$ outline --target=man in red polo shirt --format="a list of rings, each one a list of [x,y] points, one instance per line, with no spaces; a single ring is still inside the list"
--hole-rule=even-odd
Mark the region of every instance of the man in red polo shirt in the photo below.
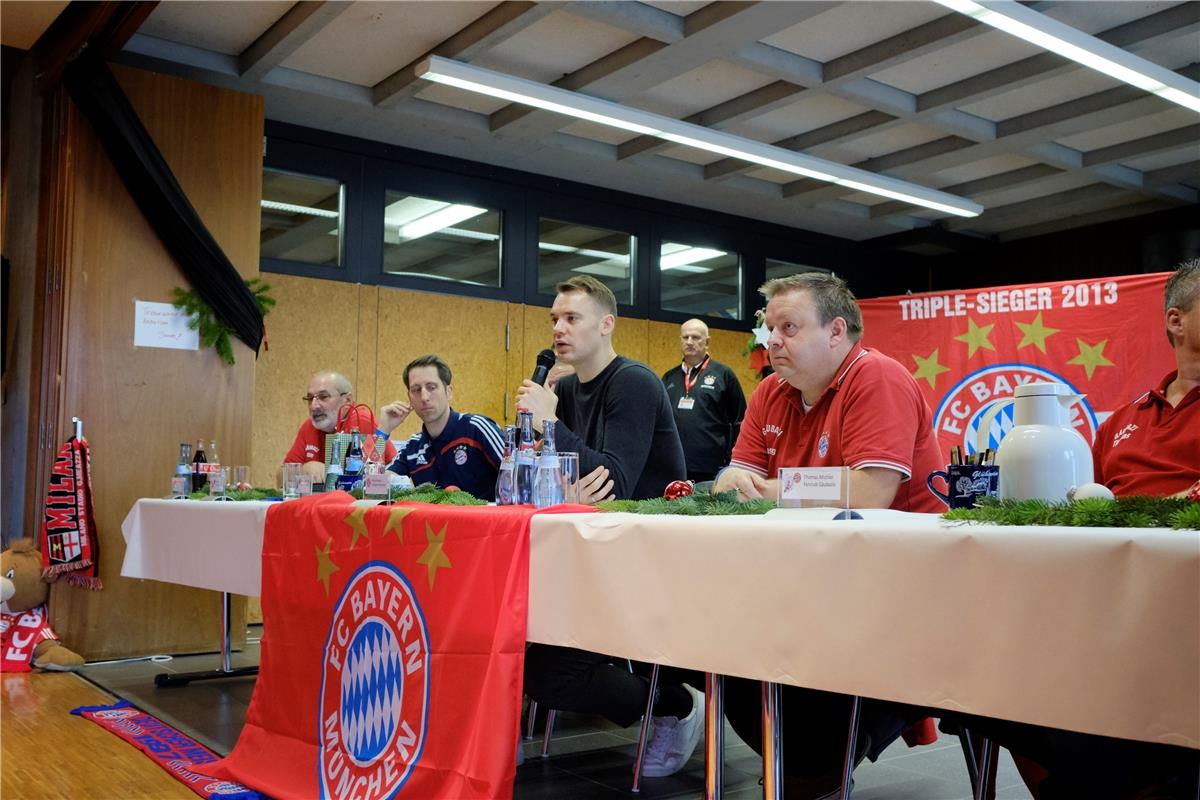
[[[854,297],[842,280],[830,274],[813,272],[771,280],[760,290],[767,299],[768,352],[775,374],[764,379],[753,392],[730,463],[716,480],[715,491],[737,490],[743,497],[778,497],[778,468],[850,466],[849,503],[858,508],[891,508],[904,511],[941,512],[946,507],[927,489],[926,478],[932,471],[943,468],[932,426],[932,413],[910,372],[895,360],[861,345],[862,317]]]
[[[1186,495],[1190,492],[1200,493],[1200,259],[1193,259],[1179,266],[1166,283],[1164,304],[1166,336],[1174,351],[1177,369],[1165,377],[1158,386],[1113,413],[1099,428],[1093,447],[1096,482],[1104,484],[1117,495]]]
[[[891,508],[908,511],[939,512],[946,508],[927,488],[926,476],[942,466],[933,432],[931,411],[910,373],[895,360],[860,345],[863,330],[861,312],[845,282],[830,274],[812,272],[771,280],[760,290],[767,299],[768,354],[775,374],[765,378],[753,392],[729,465],[717,476],[714,491],[737,490],[742,497],[777,497],[779,467],[849,466],[849,503],[858,508]],[[850,697],[785,685],[783,691],[785,797],[820,798],[839,787],[848,733]],[[856,754],[875,759],[906,728],[928,714],[912,707],[866,699],[863,704]],[[758,682],[726,678],[726,716],[741,738],[761,753],[761,688]]]

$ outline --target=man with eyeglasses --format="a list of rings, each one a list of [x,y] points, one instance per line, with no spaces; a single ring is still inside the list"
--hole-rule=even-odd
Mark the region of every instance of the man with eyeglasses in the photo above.
[[[314,373],[309,381],[307,391],[303,398],[308,408],[309,418],[302,423],[291,447],[283,459],[283,463],[301,463],[305,472],[312,475],[315,482],[324,480],[325,439],[327,434],[338,431],[347,432],[356,429],[365,435],[373,435],[378,428],[378,422],[368,408],[355,405],[351,383],[344,375],[330,370]],[[385,459],[390,460],[395,457],[395,447],[389,439],[385,448]]]

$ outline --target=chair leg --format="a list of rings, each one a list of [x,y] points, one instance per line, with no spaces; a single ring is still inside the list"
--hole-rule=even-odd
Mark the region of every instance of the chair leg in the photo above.
[[[998,754],[998,744],[990,739],[980,738],[980,744],[982,752],[978,768],[978,781],[975,793],[975,800],[988,800],[992,787],[993,774]]]
[[[543,758],[549,755],[550,742],[558,711],[552,709],[547,711],[543,740],[542,750],[541,754]]]
[[[705,688],[705,753],[706,775],[705,800],[721,800],[723,792],[724,718],[723,701],[723,676],[715,673],[706,673]]]
[[[959,736],[973,797],[978,790],[979,773],[974,739],[968,728],[959,726]]]
[[[860,696],[854,696],[852,700],[849,723],[849,727],[845,758],[843,768],[840,796],[841,800],[849,800],[852,787],[852,775],[855,763],[858,733],[861,715],[861,700]]]
[[[645,710],[641,723],[635,759],[633,781],[631,789],[631,793],[639,793],[641,774],[645,752],[648,741],[649,726],[651,721],[653,706],[657,692],[660,669],[659,664],[653,664]]]
[[[523,739],[530,742],[534,737],[534,731],[536,714],[538,706],[538,702],[531,698],[529,701],[526,722],[526,727]]]
[[[783,800],[783,764],[782,743],[781,684],[763,681],[762,686],[763,735],[763,800]]]

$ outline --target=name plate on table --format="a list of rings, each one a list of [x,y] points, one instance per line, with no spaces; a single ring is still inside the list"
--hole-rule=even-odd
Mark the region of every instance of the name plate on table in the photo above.
[[[783,468],[779,470],[780,491],[779,502],[780,507],[793,508],[804,506],[823,505],[834,507],[848,507],[849,480],[847,467],[832,467],[830,468]]]

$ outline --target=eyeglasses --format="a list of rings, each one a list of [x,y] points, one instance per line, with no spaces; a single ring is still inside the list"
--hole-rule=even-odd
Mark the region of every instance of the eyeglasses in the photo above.
[[[346,396],[349,392],[339,392],[336,395],[328,392],[320,392],[316,394],[309,394],[302,396],[302,400],[307,404],[311,404],[314,399],[323,404],[329,402],[332,398]]]

